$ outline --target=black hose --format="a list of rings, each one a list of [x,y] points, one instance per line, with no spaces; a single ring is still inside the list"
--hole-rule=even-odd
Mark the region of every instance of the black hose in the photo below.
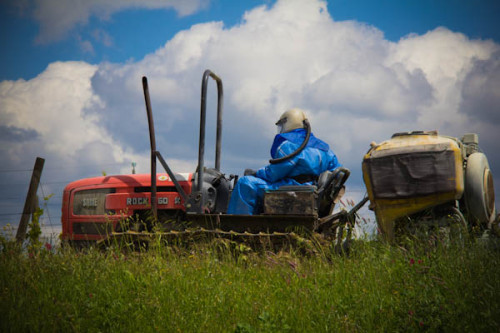
[[[284,161],[294,157],[300,153],[306,146],[309,140],[311,133],[311,127],[309,121],[306,119],[302,121],[307,131],[306,136],[300,147],[297,150],[290,154],[282,157],[269,160],[270,165],[271,164],[276,164]]]

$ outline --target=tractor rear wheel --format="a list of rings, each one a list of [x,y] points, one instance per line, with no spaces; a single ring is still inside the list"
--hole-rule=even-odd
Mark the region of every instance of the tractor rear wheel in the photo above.
[[[465,193],[464,193],[468,214],[468,219],[477,224],[485,228],[489,228],[491,223],[495,217],[495,199],[493,177],[486,156],[482,153],[473,153],[468,157],[466,170],[465,171]]]

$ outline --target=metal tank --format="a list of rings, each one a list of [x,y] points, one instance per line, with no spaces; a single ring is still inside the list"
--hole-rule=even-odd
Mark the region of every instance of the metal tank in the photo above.
[[[364,180],[370,201],[370,207],[375,213],[380,232],[389,240],[394,240],[397,220],[403,217],[410,217],[426,211],[436,213],[439,206],[438,215],[458,215],[460,220],[468,227],[476,225],[483,229],[489,228],[495,216],[493,178],[486,156],[479,150],[477,134],[467,134],[461,139],[439,135],[437,131],[415,131],[395,134],[390,139],[379,144],[373,143],[363,159],[362,167]]]

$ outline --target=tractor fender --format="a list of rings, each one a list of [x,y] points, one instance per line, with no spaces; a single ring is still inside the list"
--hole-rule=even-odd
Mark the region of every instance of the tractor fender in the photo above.
[[[495,196],[494,192],[493,177],[486,157],[483,153],[477,152],[470,155],[467,160],[467,164],[465,172],[465,191],[464,195],[469,216],[474,221],[489,228],[495,217]]]

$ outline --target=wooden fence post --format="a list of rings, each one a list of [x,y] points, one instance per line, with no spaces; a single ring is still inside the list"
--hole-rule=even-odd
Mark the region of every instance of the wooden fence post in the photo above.
[[[45,160],[43,158],[37,157],[35,163],[31,179],[30,184],[25,203],[23,211],[17,231],[16,236],[17,242],[22,243],[25,238],[30,216],[32,213],[35,206],[34,201],[37,197],[37,192]]]

